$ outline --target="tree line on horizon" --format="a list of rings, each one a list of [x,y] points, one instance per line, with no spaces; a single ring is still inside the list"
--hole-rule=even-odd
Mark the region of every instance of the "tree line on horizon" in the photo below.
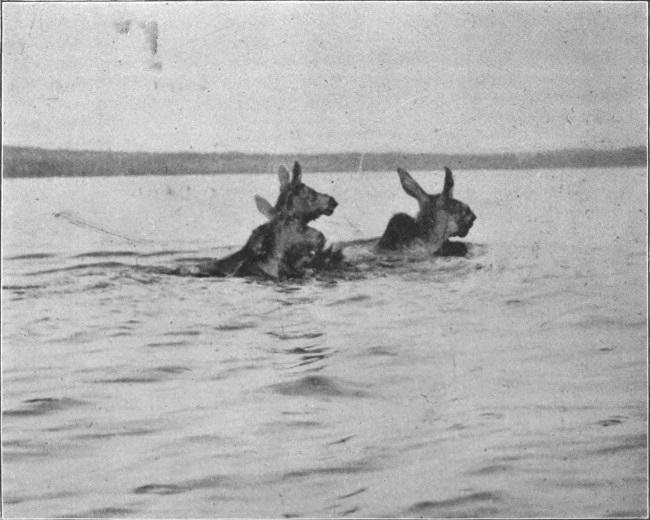
[[[249,154],[236,152],[220,153],[167,153],[55,150],[28,147],[3,146],[3,174],[4,178],[36,177],[126,176],[139,175],[201,175],[229,173],[274,173],[280,164],[292,164],[297,159],[306,171],[321,172],[391,171],[399,166],[412,170],[437,170],[447,166],[453,169],[538,169],[647,166],[647,148],[642,146],[608,150],[572,149],[521,154],[507,153],[483,154],[393,153],[361,153],[357,152],[314,154]]]

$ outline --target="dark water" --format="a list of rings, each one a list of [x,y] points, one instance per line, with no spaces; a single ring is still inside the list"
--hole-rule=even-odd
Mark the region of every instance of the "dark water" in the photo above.
[[[38,188],[29,183],[4,185],[5,196],[13,195],[2,222],[12,246],[3,250],[3,516],[8,517],[395,517],[643,516],[647,514],[647,322],[645,170],[562,172],[562,190],[527,172],[495,172],[457,175],[457,197],[469,203],[480,218],[468,238],[472,243],[469,258],[403,259],[383,263],[359,248],[347,250],[356,268],[342,277],[318,276],[290,283],[166,276],[161,270],[228,252],[222,247],[210,247],[210,236],[170,233],[169,241],[160,240],[165,228],[183,230],[198,219],[191,193],[208,193],[196,178],[179,179],[167,190],[155,179],[139,179],[130,196],[158,200],[130,210],[132,222],[153,220],[156,236],[121,222],[124,197],[117,193],[103,201],[109,208],[93,222],[120,234],[157,243],[147,246],[51,220],[31,223],[22,211]],[[326,235],[334,240],[373,235],[374,227],[362,224],[385,204],[376,197],[376,180],[369,189],[356,177],[349,181],[366,200],[361,209],[341,203]],[[32,211],[37,217],[64,203],[63,193],[74,196],[73,179],[37,193],[50,206]],[[338,177],[314,176],[341,202],[352,190]],[[54,238],[67,232],[75,236],[56,244]],[[222,245],[238,242],[239,236],[222,237]],[[393,175],[380,179],[389,190]],[[91,193],[99,184],[82,187]]]

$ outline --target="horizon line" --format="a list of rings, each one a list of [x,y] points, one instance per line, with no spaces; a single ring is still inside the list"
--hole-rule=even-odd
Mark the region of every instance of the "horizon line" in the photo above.
[[[562,148],[521,151],[462,152],[418,151],[401,151],[397,150],[381,151],[348,151],[326,152],[247,152],[234,150],[220,151],[206,151],[184,150],[172,151],[126,150],[79,148],[51,148],[29,145],[16,145],[3,143],[1,148],[17,148],[41,150],[55,152],[104,153],[178,155],[184,154],[207,155],[233,155],[256,156],[284,156],[289,155],[302,156],[337,155],[441,155],[456,156],[497,156],[510,155],[517,156],[550,153],[557,153],[573,151],[606,152],[618,152],[626,150],[643,149],[648,151],[648,144],[631,145],[614,148],[566,147]]]

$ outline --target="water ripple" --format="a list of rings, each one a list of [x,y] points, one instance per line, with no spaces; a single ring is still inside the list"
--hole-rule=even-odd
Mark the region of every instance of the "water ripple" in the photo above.
[[[99,262],[87,264],[79,264],[53,269],[25,273],[25,276],[36,276],[48,274],[69,272],[72,271],[77,271],[85,269],[93,269],[103,274],[105,270],[110,269],[124,268],[131,269],[133,266],[119,262],[108,261],[106,262]]]
[[[294,396],[339,397],[352,397],[359,398],[370,396],[367,392],[354,388],[351,383],[347,383],[342,380],[320,375],[311,375],[295,380],[271,385],[273,391],[282,395]]]
[[[173,341],[169,342],[155,342],[147,343],[146,346],[149,347],[155,348],[168,347],[177,347],[186,346],[190,344],[189,342],[185,341]]]
[[[47,397],[43,398],[35,398],[22,401],[26,405],[21,408],[11,410],[3,411],[2,416],[17,416],[21,417],[30,416],[38,416],[79,406],[87,405],[89,403],[77,399],[67,398],[56,398]]]
[[[512,466],[503,464],[490,464],[479,469],[475,471],[469,472],[469,474],[474,475],[490,475],[504,472],[512,470]]]
[[[616,444],[602,448],[595,449],[589,452],[595,455],[610,455],[626,451],[643,450],[647,450],[647,437],[644,435],[633,435],[631,436],[627,436],[621,437],[620,442]]]
[[[258,323],[254,321],[240,321],[234,320],[227,323],[220,325],[214,327],[215,330],[222,331],[234,331],[253,328],[257,327]]]
[[[496,508],[487,508],[482,504],[486,502],[490,505],[502,502],[502,496],[498,493],[484,491],[464,495],[454,498],[436,501],[421,501],[408,508],[408,514],[414,514],[418,516],[437,517],[479,517],[493,514],[497,512]],[[465,509],[458,508],[471,506]]]
[[[321,337],[326,334],[323,332],[317,332],[293,333],[283,333],[272,331],[266,333],[267,334],[281,340],[309,339],[313,339]]]
[[[70,257],[73,258],[91,258],[114,257],[119,257],[121,256],[126,257],[139,256],[138,252],[128,251],[94,251],[80,254]]]
[[[309,468],[287,472],[282,476],[282,480],[299,479],[314,477],[336,475],[348,475],[376,471],[378,466],[366,460],[360,461],[344,465],[338,466],[321,467]]]
[[[327,306],[333,306],[344,305],[352,303],[356,303],[364,301],[368,301],[372,298],[368,295],[360,294],[362,295],[357,295],[342,299],[336,300],[327,304]]]
[[[162,484],[156,483],[143,485],[133,489],[131,493],[138,494],[169,495],[190,492],[195,490],[228,487],[232,487],[234,483],[230,477],[220,474],[200,478],[185,480],[175,484]]]
[[[20,255],[7,257],[4,259],[13,261],[14,260],[37,260],[50,258],[54,258],[56,255],[48,253],[35,253],[31,254]]]
[[[337,497],[339,499],[344,499],[352,497],[362,493],[366,491],[367,489],[368,488],[364,487],[357,490],[347,494]]]
[[[117,507],[108,507],[90,510],[79,513],[66,514],[55,518],[112,518],[120,518],[135,517],[136,509],[120,507],[116,506]]]

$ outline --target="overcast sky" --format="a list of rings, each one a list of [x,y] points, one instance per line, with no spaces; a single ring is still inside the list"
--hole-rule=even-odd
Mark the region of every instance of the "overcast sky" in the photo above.
[[[353,151],[466,152],[532,151],[572,147],[612,148],[645,144],[647,133],[647,7],[645,3],[349,3],[171,3],[3,3],[3,140],[5,144],[62,148],[163,151],[230,151],[288,153]]]

